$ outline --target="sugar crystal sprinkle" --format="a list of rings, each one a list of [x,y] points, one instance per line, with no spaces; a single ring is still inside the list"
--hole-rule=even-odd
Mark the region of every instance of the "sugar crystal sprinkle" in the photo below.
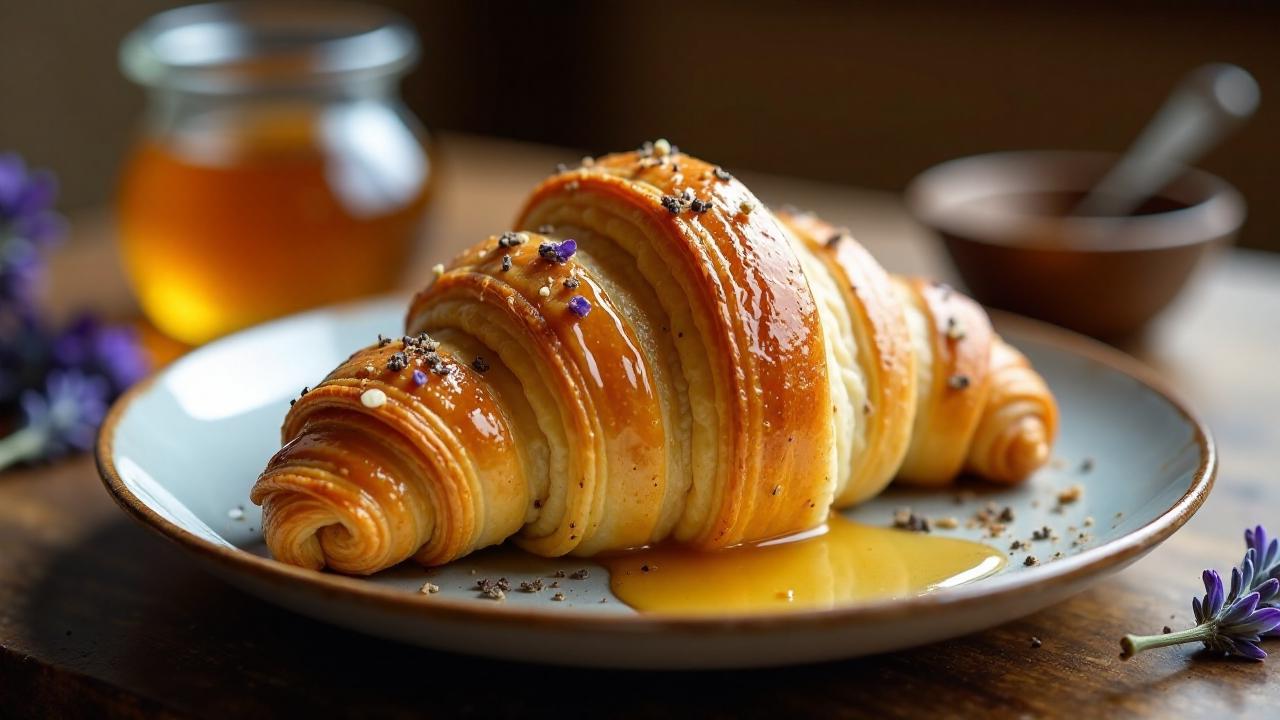
[[[363,392],[360,397],[361,402],[365,407],[373,409],[379,408],[386,404],[387,400],[386,394],[382,390],[375,388],[371,388]]]
[[[440,263],[436,263],[432,268],[432,272],[437,278],[443,275],[445,270],[444,265]]]
[[[425,385],[428,379],[428,375],[419,369],[415,369],[412,374],[412,380],[415,385],[420,386]]]
[[[440,592],[440,587],[432,583],[428,582],[422,585],[419,590],[419,593],[424,594],[434,594]]]

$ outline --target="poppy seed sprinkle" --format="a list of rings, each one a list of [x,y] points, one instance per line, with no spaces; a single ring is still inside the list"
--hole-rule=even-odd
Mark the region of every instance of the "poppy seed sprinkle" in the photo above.
[[[508,231],[503,233],[499,236],[498,243],[499,248],[508,248],[517,246],[522,244],[526,241],[522,233]]]

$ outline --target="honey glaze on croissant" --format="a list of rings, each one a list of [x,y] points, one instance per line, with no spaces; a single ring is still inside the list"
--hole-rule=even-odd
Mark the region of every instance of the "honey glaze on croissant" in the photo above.
[[[997,339],[979,306],[940,285],[889,276],[859,244],[812,216],[767,211],[744,186],[722,170],[659,143],[557,174],[537,186],[518,217],[517,228],[463,252],[411,302],[404,337],[359,350],[292,406],[282,430],[285,443],[253,487],[252,500],[264,506],[265,537],[275,558],[301,566],[367,575],[407,559],[437,565],[508,538],[539,555],[591,554],[669,540],[707,550],[803,531],[821,523],[830,510],[873,497],[893,478],[925,484],[944,484],[966,469],[1005,483],[1022,479],[1046,461],[1056,428],[1056,408],[1047,388],[1021,355]]]

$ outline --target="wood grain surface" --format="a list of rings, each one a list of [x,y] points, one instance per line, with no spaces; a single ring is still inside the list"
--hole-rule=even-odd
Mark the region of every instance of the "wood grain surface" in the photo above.
[[[767,716],[982,717],[1269,716],[1280,702],[1280,664],[1207,659],[1188,647],[1152,652],[1130,661],[1119,660],[1117,639],[1127,631],[1154,632],[1191,623],[1189,603],[1203,567],[1227,568],[1241,556],[1243,526],[1259,522],[1280,525],[1280,259],[1232,250],[1214,259],[1145,339],[1127,348],[1157,368],[1206,416],[1221,446],[1222,466],[1215,492],[1191,523],[1141,562],[1066,603],[994,630],[907,652],[815,666],[740,672],[650,673],[591,671],[495,662],[439,653],[374,640],[288,613],[223,584],[164,541],[133,523],[109,500],[88,457],[0,474],[0,717],[271,717],[289,715],[384,717],[512,717],[525,716],[718,717]],[[524,192],[556,162],[575,158],[571,152],[447,135],[440,143],[441,189],[417,271],[509,222]],[[793,202],[846,225],[893,270],[948,274],[933,242],[907,218],[893,196],[794,180],[743,175],[768,203]],[[52,268],[50,298],[61,311],[89,304],[123,318],[134,312],[116,268],[106,215],[80,219],[76,236]]]

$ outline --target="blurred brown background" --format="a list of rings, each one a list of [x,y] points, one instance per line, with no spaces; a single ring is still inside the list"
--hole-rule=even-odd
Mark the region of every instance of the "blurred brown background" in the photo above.
[[[800,175],[890,190],[901,189],[916,172],[947,158],[998,149],[1045,148],[1121,150],[1140,129],[1178,77],[1199,63],[1216,60],[1238,63],[1254,73],[1263,89],[1262,107],[1251,124],[1199,164],[1238,185],[1251,205],[1241,244],[1280,251],[1280,203],[1274,202],[1280,146],[1280,3],[1055,1],[1034,3],[844,3],[803,0],[764,4],[711,0],[700,2],[462,2],[396,0],[390,3],[414,21],[425,45],[422,66],[406,81],[405,98],[429,126],[567,145],[594,152],[631,146],[660,135],[728,166]],[[143,95],[120,76],[114,52],[122,35],[150,14],[178,3],[156,0],[115,0],[109,3],[0,0],[0,149],[14,149],[62,174],[67,209],[106,204]]]

